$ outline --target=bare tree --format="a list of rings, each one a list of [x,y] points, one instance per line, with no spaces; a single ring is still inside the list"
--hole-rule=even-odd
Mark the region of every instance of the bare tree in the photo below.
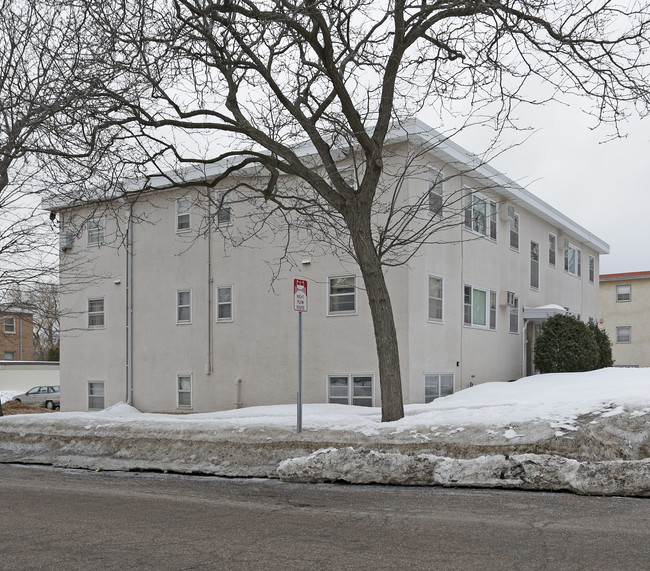
[[[346,246],[361,270],[370,306],[376,340],[384,422],[403,417],[398,346],[390,298],[384,276],[384,265],[403,262],[413,247],[430,241],[439,226],[416,221],[425,199],[404,209],[394,197],[401,191],[398,182],[382,188],[390,129],[427,107],[436,109],[446,133],[476,122],[489,123],[497,134],[513,123],[513,108],[520,104],[539,104],[570,94],[587,95],[599,120],[618,123],[632,107],[644,115],[649,110],[648,63],[650,13],[647,2],[569,0],[550,2],[455,1],[291,0],[221,0],[121,1],[76,0],[70,4],[90,9],[88,30],[105,95],[114,103],[105,116],[107,124],[122,125],[122,136],[149,161],[151,175],[187,165],[222,165],[221,173],[205,183],[219,186],[247,168],[247,177],[228,190],[256,194],[291,223],[320,228],[320,238],[336,235],[337,245]],[[301,181],[301,186],[284,184],[288,176]],[[224,148],[223,141],[228,140],[227,150],[210,154],[206,149]],[[313,153],[298,152],[308,141]],[[209,144],[192,145],[200,137]]]

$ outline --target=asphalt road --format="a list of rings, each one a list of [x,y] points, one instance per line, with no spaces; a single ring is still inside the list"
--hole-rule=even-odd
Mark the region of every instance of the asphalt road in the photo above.
[[[650,499],[584,497],[566,494],[490,490],[289,484],[277,481],[214,478],[165,474],[75,471],[32,466],[0,465],[0,570],[42,569],[73,570],[196,569],[273,570],[317,569],[546,570],[577,569],[638,570],[650,568]]]

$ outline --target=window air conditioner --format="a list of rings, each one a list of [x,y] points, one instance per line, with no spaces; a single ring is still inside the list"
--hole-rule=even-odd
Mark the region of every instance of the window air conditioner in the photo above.
[[[515,306],[516,300],[516,294],[511,291],[502,291],[501,294],[500,305],[512,307]]]
[[[67,231],[62,231],[59,235],[59,245],[61,250],[64,251],[68,250],[72,248],[73,240],[72,234]]]

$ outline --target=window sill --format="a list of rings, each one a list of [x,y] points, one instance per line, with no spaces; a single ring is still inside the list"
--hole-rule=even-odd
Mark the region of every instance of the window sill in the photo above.
[[[328,313],[327,312],[326,317],[341,317],[358,315],[358,311],[350,311],[348,312],[342,312]]]

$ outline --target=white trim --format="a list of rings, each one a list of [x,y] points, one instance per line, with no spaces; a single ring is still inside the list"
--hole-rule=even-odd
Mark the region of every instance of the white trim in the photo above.
[[[189,372],[177,372],[175,378],[176,409],[189,410],[193,409],[193,373]],[[190,387],[189,391],[182,391],[184,394],[189,392],[190,400],[190,404],[180,404],[180,395],[181,391],[179,386],[180,378],[189,378],[190,383]]]
[[[230,194],[229,189],[215,189],[215,206],[214,221],[217,228],[227,227],[233,225],[234,221],[233,210],[230,201],[226,195]],[[219,214],[223,209],[224,213],[227,209],[229,214],[227,222],[219,222]],[[221,203],[221,209],[219,206]]]
[[[87,379],[86,384],[86,391],[87,395],[86,402],[86,406],[88,411],[100,410],[104,410],[106,407],[106,380],[98,379]],[[95,407],[91,408],[90,405],[90,383],[98,383],[102,385],[103,391],[102,397],[104,406],[100,408]],[[94,396],[97,398],[97,395]]]
[[[345,274],[341,275],[334,275],[328,276],[326,283],[326,316],[331,317],[357,315],[358,311],[357,276],[354,274]],[[347,278],[353,278],[354,280],[353,293],[337,294],[333,294],[337,297],[345,295],[354,295],[354,310],[332,311],[330,310],[331,286],[331,281],[335,279],[344,279]]]
[[[193,310],[192,307],[192,297],[193,297],[191,288],[176,289],[175,320],[177,325],[188,325],[192,323]],[[189,320],[179,320],[179,310],[182,308],[189,307]],[[189,304],[180,305],[179,294],[183,293],[189,293]]]
[[[462,287],[462,293],[461,297],[462,307],[462,318],[463,326],[473,328],[491,331],[498,331],[498,311],[497,294],[496,290],[474,285],[470,283],[464,283]],[[485,315],[486,325],[474,324],[474,290],[484,292],[486,300],[485,307]],[[471,297],[470,308],[472,313],[471,318],[471,323],[467,323],[465,319],[465,311],[466,307],[465,298],[465,288],[471,288]],[[491,319],[492,309],[491,304],[493,298],[495,303],[494,314],[494,327],[491,327]]]
[[[442,398],[441,391],[440,392],[441,384],[440,386],[442,376],[452,376],[452,395],[455,391],[455,384],[456,378],[455,373],[451,372],[424,372],[423,382],[424,396],[423,400],[425,404],[428,404],[426,399],[426,377],[438,376],[438,396],[433,398],[432,400],[428,402],[432,402],[438,398]]]
[[[175,232],[178,234],[190,232],[192,228],[192,196],[188,193],[180,197],[176,198],[175,203]],[[186,228],[179,228],[179,220],[180,216],[188,216],[188,224]],[[181,201],[184,201],[187,200],[189,204],[186,211],[180,212],[179,208]]]
[[[498,243],[498,206],[495,200],[491,198],[479,190],[464,184],[462,191],[463,228],[468,231],[478,236],[484,237],[494,243]],[[485,233],[474,229],[474,218],[473,216],[474,198],[485,203]],[[469,221],[471,225],[467,225],[468,221],[467,214],[468,209],[471,213]],[[493,227],[495,236],[491,236]]]
[[[555,268],[557,267],[558,247],[557,236],[555,233],[548,231],[548,244],[547,248],[548,264],[549,267]],[[551,236],[553,237],[554,247],[554,260],[552,263],[550,259],[551,246],[550,241],[551,243]]]
[[[631,297],[632,289],[631,284],[617,284],[615,293],[616,299],[616,303],[624,303],[631,302]],[[629,288],[628,299],[619,299],[619,288]],[[627,294],[622,294],[625,295]]]
[[[101,214],[102,215],[94,215],[87,219],[86,224],[86,247],[99,247],[104,243],[106,227],[106,220],[105,215]],[[91,229],[94,233],[96,229],[97,238],[93,237],[91,242]]]
[[[106,305],[105,296],[97,296],[93,297],[87,298],[86,308],[87,324],[87,329],[106,329]],[[103,323],[100,325],[90,325],[90,318],[91,314],[93,315],[97,315],[101,314],[103,318]],[[102,311],[90,311],[90,301],[98,301],[100,300],[102,301]]]
[[[3,330],[5,334],[12,334],[10,335],[16,334],[16,317],[14,316],[4,316]],[[8,320],[11,320],[12,324],[11,330],[7,330],[7,324]]]
[[[626,326],[618,326],[616,327],[615,338],[615,343],[618,344],[629,344],[632,342],[631,337],[631,331],[632,327],[633,326],[630,325]],[[628,340],[626,341],[620,341],[619,338],[619,331],[621,331],[622,330],[628,330]]]
[[[443,277],[430,273],[427,274],[426,291],[426,306],[427,322],[431,323],[444,324],[444,317],[445,281]],[[430,317],[430,300],[432,299],[429,294],[430,288],[430,282],[431,278],[437,279],[441,281],[441,315],[440,319]]]
[[[540,243],[534,240],[530,240],[529,257],[529,288],[534,291],[539,291],[540,289],[541,278],[540,261]],[[533,285],[533,263],[536,262],[536,270],[537,285]],[[533,258],[533,253],[534,249],[533,244],[536,248],[537,259],[535,261]]]
[[[215,318],[216,322],[221,323],[225,323],[234,322],[234,284],[219,284],[215,286],[215,298],[214,302],[215,306]],[[226,289],[226,288],[230,289],[230,318],[219,318],[219,307],[223,305],[227,305],[227,302],[219,303],[219,289]]]
[[[330,381],[329,383],[331,377],[347,377],[348,381],[348,387],[347,404],[352,406],[354,402],[353,385],[353,379],[361,377],[370,377],[371,381],[371,400],[370,407],[375,407],[375,377],[374,373],[364,372],[358,373],[342,372],[340,373],[326,373],[326,382],[325,386],[326,390],[326,395],[325,402],[329,404],[330,402]],[[364,405],[355,405],[358,406],[366,406]],[[361,398],[368,398],[366,397],[358,397]]]

